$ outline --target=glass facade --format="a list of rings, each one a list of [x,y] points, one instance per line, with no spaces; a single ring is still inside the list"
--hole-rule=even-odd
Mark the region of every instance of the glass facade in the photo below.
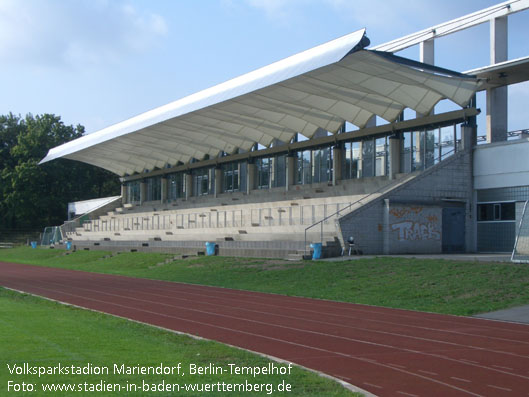
[[[135,181],[131,181],[126,183],[127,195],[128,203],[135,204],[139,204],[141,199],[140,188],[140,182],[141,181],[137,180]]]
[[[221,164],[221,168],[223,177],[222,190],[224,192],[232,192],[239,191],[240,184],[239,181],[239,163],[234,162],[232,163]]]
[[[146,201],[157,201],[161,200],[161,177],[152,177],[146,179]]]
[[[193,191],[193,196],[199,196],[208,195],[210,192],[210,168],[201,168],[199,169],[195,169],[192,171]]]
[[[344,168],[342,173],[343,179],[355,179],[361,177],[360,171],[361,153],[361,142],[355,141],[357,142],[346,142],[344,146],[344,160],[343,164]]]
[[[303,185],[304,184],[319,183],[332,181],[333,163],[332,156],[333,154],[332,147],[328,147],[301,151],[296,152],[295,157],[295,172],[294,178],[295,184]]]
[[[401,155],[400,162],[401,172],[406,173],[418,170],[423,170],[436,164],[454,154],[460,147],[460,137],[458,138],[457,131],[461,128],[456,129],[456,125],[451,125],[446,127],[410,132],[405,132],[401,134]]]
[[[167,197],[169,201],[173,201],[185,197],[184,185],[185,181],[185,177],[184,173],[180,172],[180,173],[169,174],[167,177],[168,191],[168,197]]]
[[[334,149],[337,143],[333,142],[326,146],[294,151],[290,154],[282,153],[272,156],[254,157],[255,171],[253,178],[257,189],[267,189],[287,186],[287,156],[293,156],[293,184],[302,185],[333,182]],[[400,140],[400,169],[395,172],[406,173],[425,169],[452,155],[458,150],[461,139],[460,125],[453,124],[445,127],[397,133]],[[351,179],[388,176],[390,160],[390,133],[386,136],[370,137],[358,137],[357,140],[340,143],[343,155],[341,161],[342,179]],[[221,192],[246,192],[248,180],[248,161],[239,161],[220,163],[220,174],[212,167],[196,168],[191,171],[192,196],[213,195],[215,187],[215,177],[220,175]],[[164,175],[167,181],[167,200],[172,201],[185,198],[187,181],[185,170]],[[145,201],[162,201],[161,176],[143,178],[145,185]],[[139,204],[142,198],[140,180],[125,182],[129,203]],[[480,216],[489,216],[492,208],[482,206]]]

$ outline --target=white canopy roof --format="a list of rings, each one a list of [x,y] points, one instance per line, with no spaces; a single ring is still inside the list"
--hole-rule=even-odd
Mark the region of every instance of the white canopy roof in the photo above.
[[[319,128],[335,133],[347,121],[362,128],[374,114],[390,122],[394,121],[406,106],[422,114],[428,114],[439,100],[447,98],[464,108],[481,84],[476,78],[412,61],[389,54],[364,49],[369,43],[364,30],[360,30],[163,106],[52,149],[41,163],[58,158],[66,158],[81,161],[101,167],[123,176],[129,174],[189,161],[193,158],[202,159],[205,155],[216,156],[221,152],[233,153],[237,148],[249,150],[256,142],[268,147],[273,140],[288,141],[298,132],[311,138]]]

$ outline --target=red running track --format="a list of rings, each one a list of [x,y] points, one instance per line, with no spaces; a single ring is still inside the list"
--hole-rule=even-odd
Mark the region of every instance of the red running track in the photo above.
[[[380,396],[529,396],[529,326],[485,320],[294,297],[169,282],[0,262],[0,285],[87,308],[226,343],[273,356],[329,374]]]

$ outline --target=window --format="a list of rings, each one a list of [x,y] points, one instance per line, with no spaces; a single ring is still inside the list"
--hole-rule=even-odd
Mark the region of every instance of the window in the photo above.
[[[382,137],[384,138],[379,138],[375,140],[376,157],[375,162],[375,176],[383,176],[388,174],[389,167],[388,160],[388,154],[387,145],[386,141],[387,137]]]
[[[375,143],[373,139],[369,139],[371,140],[366,140],[362,142],[362,177],[370,177],[374,176],[375,147]]]
[[[209,169],[205,168],[200,169],[192,170],[193,186],[193,192],[195,196],[207,195],[209,192]]]
[[[221,166],[223,177],[223,192],[232,192],[239,191],[239,163],[226,163]]]
[[[300,185],[304,184],[308,184],[312,183],[312,158],[310,149],[302,151],[296,152],[296,156],[295,163],[296,161],[295,176],[295,183]]]
[[[406,173],[410,173],[412,170],[412,165],[411,167],[412,161],[412,132],[406,132],[402,134],[401,145],[401,154],[400,163],[401,161],[400,168],[401,172]]]
[[[273,165],[273,174],[272,187],[284,187],[286,184],[286,155],[279,155],[274,158]]]
[[[135,204],[139,204],[141,199],[140,194],[140,181],[130,181],[132,182],[127,182],[126,184],[128,203]]]
[[[270,175],[272,167],[272,158],[268,157],[260,158],[256,159],[257,179],[257,185],[258,189],[266,189],[270,188]]]
[[[424,132],[424,164],[426,169],[434,165],[435,161],[439,156],[435,149],[436,149],[436,142],[438,146],[438,140],[439,132],[439,129],[429,130]]]
[[[416,131],[412,133],[412,171],[424,169],[424,131]]]
[[[331,147],[326,147],[324,148],[316,149],[312,150],[312,161],[313,167],[312,182],[314,183],[327,182],[332,181],[332,151]]]
[[[478,221],[515,221],[515,202],[509,202],[507,203],[486,203],[478,204],[477,208],[478,212]]]
[[[161,177],[150,177],[152,178],[147,178],[146,183],[147,187],[146,196],[146,201],[157,201],[161,200]]]
[[[346,179],[355,179],[360,177],[359,172],[359,163],[361,159],[360,152],[360,142],[346,142],[345,145],[345,156],[343,178]]]
[[[454,153],[455,149],[454,134],[455,130],[453,124],[452,126],[448,126],[440,129],[440,154],[441,160],[443,160],[450,156]]]
[[[170,201],[185,197],[184,192],[184,174],[180,172],[180,173],[169,174],[167,178],[168,182],[168,200]]]

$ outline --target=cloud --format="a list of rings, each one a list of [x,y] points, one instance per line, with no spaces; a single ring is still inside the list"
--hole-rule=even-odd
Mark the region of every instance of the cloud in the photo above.
[[[358,26],[366,27],[371,31],[395,34],[396,27],[398,26],[398,30],[413,32],[417,29],[418,21],[425,28],[444,21],[444,19],[449,19],[446,13],[447,7],[443,2],[434,2],[419,0],[394,1],[380,0],[361,1],[339,0],[322,0],[334,9],[342,18],[351,20]]]
[[[264,12],[269,19],[279,22],[286,22],[299,16],[304,6],[310,3],[313,3],[313,0],[246,0],[246,3],[250,6]]]
[[[6,64],[24,64],[57,67],[71,66],[80,67],[119,62],[130,55],[146,52],[167,34],[168,28],[163,17],[156,14],[144,12],[124,1],[90,0],[63,1],[59,0],[40,1],[36,0],[1,0],[0,5],[0,62]]]

